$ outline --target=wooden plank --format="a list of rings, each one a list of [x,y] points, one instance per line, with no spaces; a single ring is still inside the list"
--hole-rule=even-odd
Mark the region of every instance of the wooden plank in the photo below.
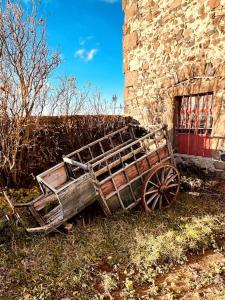
[[[128,144],[133,141],[131,140],[133,139],[131,139],[127,141],[122,144],[118,145],[102,154],[87,162],[86,164],[91,164],[97,161],[102,158],[107,156],[108,154],[112,153]],[[75,171],[79,170],[79,168],[76,168],[72,171],[76,172]]]
[[[58,217],[61,217],[63,220],[63,213],[61,205],[59,205],[57,206],[50,211],[50,212],[46,214],[43,218],[44,219],[46,223],[50,223],[55,221]]]
[[[44,190],[46,194],[46,190],[48,194],[49,192],[49,190],[54,193],[56,193],[56,189],[52,186],[50,186],[47,182],[42,179],[38,179],[39,184],[43,185],[45,189]]]
[[[90,174],[85,174],[71,184],[66,188],[60,191],[58,194],[59,199],[63,209],[64,217],[65,218],[76,215],[80,210],[94,202],[97,195],[92,178],[91,178]]]
[[[112,175],[112,179],[113,178],[116,185],[117,189],[121,189],[119,188],[129,182],[127,182],[126,177],[123,170],[121,172],[115,175]],[[115,190],[113,186],[111,178],[110,179],[101,185],[100,186],[102,192],[105,197],[110,194]],[[137,170],[134,165],[132,165],[126,169],[127,177],[128,175],[129,180],[131,180],[138,176],[138,174]],[[149,169],[148,164],[146,159],[143,160],[138,162],[137,164],[141,174],[148,169]]]
[[[118,189],[123,185],[127,183],[126,177],[123,171],[120,172],[120,173],[114,176],[111,177],[113,178],[116,188]],[[107,181],[102,185],[100,185],[101,190],[104,196],[106,196],[111,193],[111,192],[115,190],[114,186],[112,182],[112,179],[110,179]]]
[[[47,205],[57,200],[57,196],[54,194],[51,194],[47,195],[42,195],[42,197],[37,200],[39,201],[36,201],[33,205],[34,208],[38,211],[42,210]]]
[[[117,189],[120,189],[120,187],[125,185],[127,182],[124,172],[126,172],[127,176],[129,180],[130,181],[141,175],[147,171],[148,170],[150,171],[148,160],[149,160],[151,166],[154,167],[155,164],[159,162],[159,158],[155,152],[149,155],[149,156],[137,161],[136,163],[123,169],[119,172],[118,172],[114,175],[113,173],[112,177],[116,185]],[[100,188],[104,196],[106,197],[110,194],[115,190],[113,186],[111,178],[108,179],[108,180],[101,184],[100,182]],[[168,151],[166,147],[163,148],[158,151],[161,158],[162,159],[163,159],[168,156]],[[139,173],[137,170],[138,167]]]
[[[156,134],[156,133],[161,131],[163,129],[167,127],[165,126],[163,126],[163,127],[153,132],[149,133],[135,141],[124,147],[112,153],[106,157],[98,161],[92,165],[93,168],[100,164],[101,163],[102,163],[106,160],[107,160],[112,157],[121,152],[130,148],[130,147],[135,145],[148,138],[150,138]]]
[[[102,168],[99,170],[94,172],[95,176],[97,177],[107,172],[109,166],[110,170],[111,169],[119,165],[120,163],[121,165],[121,161],[123,162],[127,162],[125,161],[131,158],[135,155],[136,155],[144,150],[143,147],[140,147],[127,154],[116,160],[108,165],[108,168],[107,166]]]
[[[119,191],[123,190],[125,188],[130,184],[141,178],[142,175],[145,179],[145,177],[148,173],[151,170],[147,169],[144,173],[138,176],[133,179],[128,183],[124,185],[120,186]],[[104,197],[106,198],[104,200],[106,201],[117,193],[118,192],[112,191],[111,193]],[[163,159],[162,162],[168,162],[170,159],[170,157],[167,157]]]
[[[112,176],[112,177],[114,180],[116,187],[119,188],[120,186],[125,184],[126,182],[127,184],[127,180],[125,175],[123,171],[121,173],[115,176]]]
[[[46,224],[41,215],[35,210],[33,206],[30,206],[29,209],[31,213],[40,226],[42,226],[46,225]]]
[[[136,166],[137,166],[137,164],[133,164],[135,165],[132,165],[128,168],[126,169],[126,173],[128,177],[129,181],[133,179],[134,178],[139,175],[139,173]]]
[[[67,175],[64,164],[60,166],[56,169],[50,169],[44,176],[40,176],[40,175],[36,178],[40,178],[40,179],[42,182],[47,184],[47,186],[52,188],[55,189],[59,186],[66,182],[67,180]]]
[[[82,169],[86,171],[90,170],[89,169],[87,165],[76,161],[69,158],[65,156],[64,158],[63,156],[63,161],[68,164],[75,166]]]
[[[90,143],[87,145],[73,152],[66,156],[69,157],[70,157],[88,148],[89,147],[93,146],[106,139],[108,139],[108,138],[113,136],[120,132],[125,131],[130,127],[128,126],[126,126],[122,128],[103,137],[91,143]]]
[[[139,171],[140,174],[144,173],[145,171],[149,169],[149,167],[148,163],[147,158],[144,158],[144,159],[138,162],[137,163],[137,167]],[[155,153],[153,156],[152,154],[152,160],[154,157],[154,160],[156,156],[157,157]],[[134,178],[133,176],[132,180]]]
[[[130,163],[129,166],[127,163],[123,168],[123,170],[125,170],[131,166],[134,165],[138,164],[136,163],[144,159],[145,158],[149,157],[150,155],[154,153],[154,150],[153,152],[147,153],[147,152],[141,157]],[[103,179],[99,182],[99,186],[101,185],[107,181],[108,181],[109,178],[111,178],[110,174],[109,176]],[[167,144],[164,144],[160,146],[158,150],[168,146],[165,145]],[[120,173],[121,171],[121,169],[117,171],[112,175],[116,176],[115,175]]]

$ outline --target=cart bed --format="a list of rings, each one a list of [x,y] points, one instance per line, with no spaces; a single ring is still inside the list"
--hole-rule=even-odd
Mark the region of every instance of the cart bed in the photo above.
[[[25,204],[30,210],[40,227],[27,229],[32,232],[40,231],[50,232],[95,201],[98,200],[104,212],[108,216],[118,209],[129,209],[137,205],[141,199],[141,188],[145,179],[147,174],[156,166],[165,162],[169,162],[174,164],[172,149],[168,139],[167,131],[165,126],[153,132],[148,132],[139,126],[135,125],[131,125],[107,135],[96,141],[71,153],[63,158],[63,162],[37,176],[40,187],[42,191],[42,195],[29,203]]]

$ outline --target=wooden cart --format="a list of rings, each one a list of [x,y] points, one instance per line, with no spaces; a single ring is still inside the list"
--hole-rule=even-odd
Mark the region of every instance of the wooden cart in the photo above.
[[[63,158],[63,162],[37,176],[37,180],[42,191],[42,195],[36,199],[26,204],[15,204],[15,208],[27,207],[30,211],[38,223],[39,227],[26,229],[30,232],[50,232],[81,211],[95,201],[99,202],[106,216],[108,216],[119,209],[129,210],[142,202],[146,211],[149,211],[170,206],[175,199],[179,190],[180,182],[180,177],[175,165],[172,148],[169,141],[166,125],[153,132],[147,132],[139,126],[135,125],[129,125],[119,130],[109,134],[84,147],[71,153]]]

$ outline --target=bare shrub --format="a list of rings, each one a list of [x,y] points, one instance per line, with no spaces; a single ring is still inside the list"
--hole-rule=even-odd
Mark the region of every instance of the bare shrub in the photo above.
[[[77,82],[75,77],[68,76],[64,76],[59,78],[57,85],[48,87],[47,92],[45,99],[47,99],[45,114],[53,116],[62,115],[66,116],[71,115],[109,115],[122,114],[123,110],[123,106],[117,106],[117,96],[113,94],[111,102],[110,100],[104,98],[100,90],[92,87],[91,83],[87,83],[82,87],[78,87]]]
[[[23,166],[20,157],[24,147],[28,147],[31,142],[30,137],[30,131],[35,125],[35,119],[32,115],[41,115],[45,106],[45,95],[47,81],[50,73],[58,65],[60,61],[58,53],[51,54],[48,48],[45,34],[46,30],[44,20],[39,18],[38,19],[37,8],[33,1],[29,11],[25,13],[20,2],[8,1],[4,5],[1,1],[0,6],[0,95],[0,168],[7,178],[8,182],[11,178],[15,184],[17,171]]]

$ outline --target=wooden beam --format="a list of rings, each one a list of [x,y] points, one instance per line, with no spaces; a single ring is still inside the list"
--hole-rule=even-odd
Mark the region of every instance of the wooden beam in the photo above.
[[[87,165],[76,161],[71,159],[66,156],[64,158],[63,156],[63,161],[68,164],[79,167],[80,168],[86,171],[90,170],[89,169]]]
[[[129,144],[124,147],[119,149],[120,150],[114,151],[114,152],[110,154],[106,157],[102,159],[97,161],[97,162],[92,165],[93,168],[98,165],[105,161],[106,160],[107,160],[117,154],[119,154],[119,152],[121,152],[125,150],[126,150],[132,146],[134,146],[136,144],[140,143],[142,141],[152,137],[158,132],[160,132],[163,128],[167,128],[165,126],[153,132],[147,134],[141,138]]]
[[[157,155],[153,155],[155,151],[150,151],[152,152],[146,153],[141,157],[139,158],[135,161],[124,167],[123,168],[122,170],[126,170],[127,169],[131,166],[134,165],[139,162],[145,158],[147,158],[149,156],[151,159]],[[159,148],[162,152],[167,154],[169,155],[165,156],[170,158],[169,153],[167,147],[167,146],[168,145],[164,144],[159,147]],[[101,181],[99,183],[100,185],[107,181],[111,177],[106,177],[108,178],[105,178]],[[118,170],[117,172],[113,173],[113,177],[114,176],[122,171],[120,170],[122,169]],[[151,165],[153,168],[154,164],[158,161],[154,162],[156,161],[150,161],[153,163]]]
[[[50,190],[54,193],[57,193],[57,190],[51,186],[44,180],[41,178],[40,179],[40,175],[38,176],[37,177],[38,182],[40,182]],[[49,169],[48,171],[50,171]]]
[[[141,178],[141,176],[143,176],[147,174],[150,170],[148,169],[144,171],[141,175],[137,176],[133,179],[129,181],[129,183],[124,184],[119,187],[118,190],[119,191],[123,190],[125,188],[131,184],[132,183]],[[105,200],[107,200],[116,194],[118,193],[114,191],[112,192],[105,197]],[[162,162],[166,162],[166,161],[170,160],[170,157],[165,157],[167,158],[162,159]]]
[[[122,128],[103,137],[91,143],[90,143],[87,145],[73,152],[66,156],[69,157],[70,157],[88,148],[89,147],[93,146],[98,143],[110,137],[115,135],[120,132],[125,131],[130,127],[128,126],[126,126]]]
[[[108,165],[111,170],[112,168],[117,166],[118,165],[122,162],[124,162],[140,152],[143,151],[143,147],[139,147],[138,149],[133,150],[133,152],[129,153],[113,162]],[[107,172],[107,166],[106,166],[95,172],[94,173],[96,177],[97,177]]]
[[[112,149],[109,150],[102,154],[87,162],[86,164],[90,164],[90,165],[95,162],[102,158],[107,156],[108,154],[112,153],[128,144],[133,141],[132,140],[132,139],[129,140],[120,145],[116,146]],[[78,167],[72,170],[76,172],[79,168],[80,167]]]

